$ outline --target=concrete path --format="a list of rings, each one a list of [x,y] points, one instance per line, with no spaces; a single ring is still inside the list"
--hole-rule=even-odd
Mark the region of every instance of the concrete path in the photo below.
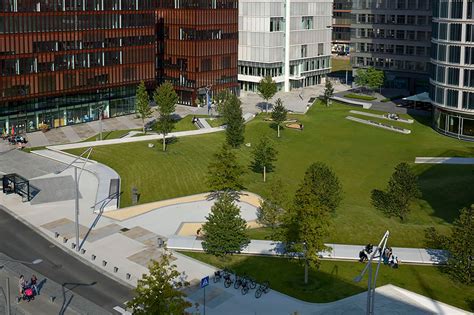
[[[212,128],[210,124],[208,123],[207,119],[203,118],[197,118],[197,119],[199,122],[198,126],[202,126],[203,127],[199,129],[208,129]]]
[[[442,250],[414,248],[406,248],[392,247],[393,253],[400,259],[402,263],[435,265],[445,263],[447,258],[447,252]],[[359,253],[364,247],[364,245],[353,245],[331,244],[325,244],[332,250],[319,253],[321,257],[328,259],[352,260],[357,261],[359,258]],[[278,256],[284,254],[284,246],[279,242],[263,240],[252,240],[248,246],[241,252],[245,254],[273,256]],[[174,250],[195,251],[203,251],[201,241],[192,236],[178,236],[176,235],[169,238],[167,242],[167,247]]]
[[[410,134],[411,130],[381,123],[374,121],[363,119],[351,116],[346,116],[346,119],[356,122],[372,126],[374,127],[383,129],[388,130],[394,132],[405,134]]]
[[[464,165],[474,165],[474,158],[469,158],[449,157],[416,157],[415,162],[415,164],[445,164]]]
[[[350,113],[366,116],[371,117],[378,118],[391,121],[394,122],[399,122],[412,124],[415,121],[412,119],[406,119],[402,118],[394,119],[389,118],[385,115],[376,114],[368,112],[364,112],[355,110],[350,110]]]

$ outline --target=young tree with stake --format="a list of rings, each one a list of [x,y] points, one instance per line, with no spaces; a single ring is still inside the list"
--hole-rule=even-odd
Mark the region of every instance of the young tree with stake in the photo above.
[[[167,81],[160,85],[155,91],[154,96],[154,100],[158,108],[158,111],[160,116],[157,123],[157,129],[162,135],[163,147],[163,151],[166,151],[166,135],[173,130],[175,122],[173,118],[173,114],[174,112],[179,98],[175,91],[173,85]]]
[[[277,87],[276,83],[271,76],[265,76],[259,83],[257,87],[257,90],[260,96],[265,100],[266,104],[266,111],[268,114],[268,101],[275,95],[277,91]]]
[[[287,114],[288,112],[284,106],[282,100],[278,98],[275,103],[275,105],[272,111],[271,117],[273,120],[277,125],[277,136],[279,139],[280,135],[280,126],[287,118]]]
[[[153,111],[150,105],[150,98],[145,85],[143,81],[141,81],[137,89],[136,94],[136,111],[140,117],[142,121],[143,133],[145,133],[146,135],[145,120],[146,118],[150,118],[152,115]]]
[[[277,159],[276,157],[278,152],[274,148],[272,142],[267,137],[262,137],[256,146],[252,153],[254,158],[252,165],[254,170],[263,173],[263,181],[266,182],[266,173],[272,171],[274,167],[274,163]]]

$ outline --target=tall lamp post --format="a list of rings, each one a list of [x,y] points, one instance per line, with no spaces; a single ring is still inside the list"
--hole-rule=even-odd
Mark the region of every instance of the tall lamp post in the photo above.
[[[79,185],[80,175],[77,171],[78,167],[73,165],[77,161],[80,159],[82,160],[84,155],[88,154],[87,155],[81,168],[81,174],[88,161],[93,148],[89,147],[80,155],[64,168],[63,170],[55,172],[55,174],[60,174],[72,166],[74,169],[75,194],[75,228],[76,240],[76,244],[75,248],[77,252],[80,250],[79,233]]]
[[[368,280],[367,303],[367,308],[366,315],[374,315],[374,305],[376,282],[380,266],[382,261],[382,257],[385,250],[389,235],[389,231],[387,230],[376,248],[370,255],[368,259],[367,263],[360,275],[354,278],[354,282],[360,282],[368,270]],[[375,277],[373,277],[372,270],[372,262],[377,251],[379,251],[378,262],[375,274]],[[381,251],[378,250],[381,249]]]
[[[6,292],[5,296],[6,302],[6,315],[10,315],[11,314],[10,297],[10,283],[8,275],[6,278]],[[0,261],[12,262],[24,264],[29,265],[36,265],[42,263],[43,259],[36,259],[31,262],[17,260],[7,259],[1,259],[0,257]]]

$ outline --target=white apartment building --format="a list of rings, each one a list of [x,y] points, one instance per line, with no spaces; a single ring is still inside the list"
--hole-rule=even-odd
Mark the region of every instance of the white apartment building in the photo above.
[[[277,83],[280,90],[289,91],[290,89],[320,84],[330,70],[333,0],[239,0],[239,43],[238,60],[239,71],[238,78],[242,91],[255,91],[259,81],[266,75],[271,75]]]

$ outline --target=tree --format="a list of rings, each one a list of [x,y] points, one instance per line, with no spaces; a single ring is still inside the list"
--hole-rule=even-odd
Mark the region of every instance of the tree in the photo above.
[[[143,81],[141,81],[137,89],[136,96],[136,111],[139,115],[142,121],[143,131],[143,133],[146,133],[145,123],[145,119],[151,117],[153,111],[150,105],[150,100],[149,95],[146,89],[146,87]]]
[[[328,79],[326,79],[325,88],[323,96],[326,106],[329,106],[329,102],[331,97],[332,97],[334,93],[334,89],[332,84],[330,80]]]
[[[339,205],[342,199],[342,187],[338,178],[331,168],[321,162],[315,162],[307,170],[304,177],[303,183],[296,193],[295,198],[295,203],[297,207],[304,208],[308,206],[318,206],[323,207],[333,213]]]
[[[257,90],[259,94],[266,102],[266,111],[268,114],[268,101],[275,95],[277,91],[277,87],[276,83],[272,78],[271,76],[264,76],[266,77],[262,78],[257,87]]]
[[[276,229],[281,225],[283,221],[287,206],[286,192],[280,179],[278,179],[272,183],[268,192],[268,197],[264,199],[260,200],[260,205],[257,209],[257,223],[258,223],[266,227],[270,227],[272,230],[272,239],[276,233]]]
[[[421,197],[421,192],[418,185],[418,179],[416,175],[407,163],[404,162],[397,165],[389,181],[386,191],[373,190],[371,196],[373,206],[390,216],[394,216],[398,217],[403,221],[405,220],[410,210],[410,203],[415,199]]]
[[[229,193],[222,193],[218,198],[214,205],[212,206],[210,214],[206,217],[206,221],[202,228],[204,239],[202,246],[206,253],[221,257],[233,253],[238,253],[250,243],[246,230],[247,226],[246,222],[240,215],[240,208],[234,204],[234,199]]]
[[[185,310],[193,305],[184,299],[186,296],[181,289],[190,285],[179,276],[181,275],[176,269],[176,265],[170,265],[171,257],[171,253],[165,252],[159,261],[153,261],[149,267],[149,274],[144,274],[142,279],[138,280],[137,286],[135,290],[136,296],[130,301],[126,305],[132,309],[133,314],[137,315],[156,314],[167,314],[171,315],[178,314],[186,314]]]
[[[367,85],[370,89],[374,90],[375,89],[381,89],[384,83],[384,73],[382,70],[378,70],[372,67],[371,67],[366,70],[367,80]]]
[[[332,174],[332,172],[328,167],[321,163],[315,163],[310,166],[306,172],[303,180],[296,192],[293,206],[284,218],[282,237],[287,251],[291,253],[295,252],[303,254],[300,257],[303,262],[305,268],[304,279],[304,283],[308,284],[308,273],[310,267],[318,267],[320,263],[319,253],[329,248],[323,243],[328,234],[331,221],[331,211],[334,209],[327,207],[328,204],[332,206],[339,203],[341,197],[335,198],[336,194],[340,194],[341,189],[338,181],[332,183],[338,184],[331,188],[327,189],[321,181],[324,180],[323,173]],[[326,191],[335,196],[327,200],[323,197]]]
[[[354,79],[355,82],[358,87],[364,88],[368,86],[368,77],[367,70],[362,68],[360,68],[356,70],[356,76]]]
[[[236,148],[243,144],[245,139],[244,136],[245,129],[244,120],[242,114],[241,102],[236,95],[231,94],[227,99],[223,105],[223,118],[226,125],[226,140],[228,144],[234,148]]]
[[[214,156],[214,160],[209,164],[208,171],[207,183],[211,191],[215,192],[232,191],[239,191],[243,188],[241,180],[242,168],[238,163],[235,155],[227,144],[224,144],[218,152]]]
[[[282,100],[278,98],[275,103],[275,105],[272,111],[271,117],[275,122],[277,125],[277,136],[279,139],[280,135],[280,126],[287,118],[287,114],[288,112],[284,106]]]
[[[228,101],[232,94],[228,89],[225,89],[220,91],[214,95],[213,100],[214,104],[216,104],[216,108],[217,112],[220,116],[223,116],[224,114],[224,107],[225,105]]]
[[[272,142],[267,137],[262,137],[256,146],[252,153],[254,158],[252,163],[252,167],[255,171],[259,172],[263,172],[263,181],[266,182],[266,173],[272,171],[274,167],[274,162],[276,161],[276,157],[278,152],[274,149]]]
[[[179,98],[175,91],[173,85],[167,81],[162,84],[155,90],[154,97],[155,102],[158,107],[158,111],[160,115],[157,124],[157,129],[162,135],[163,147],[163,151],[166,151],[166,135],[173,130],[175,122],[173,115]]]
[[[442,248],[448,250],[449,254],[446,268],[449,274],[455,279],[467,285],[470,285],[474,283],[474,204],[470,207],[462,209],[459,216],[453,223],[450,235],[446,236],[440,234],[433,228],[426,229],[426,237],[430,246],[437,248]]]

